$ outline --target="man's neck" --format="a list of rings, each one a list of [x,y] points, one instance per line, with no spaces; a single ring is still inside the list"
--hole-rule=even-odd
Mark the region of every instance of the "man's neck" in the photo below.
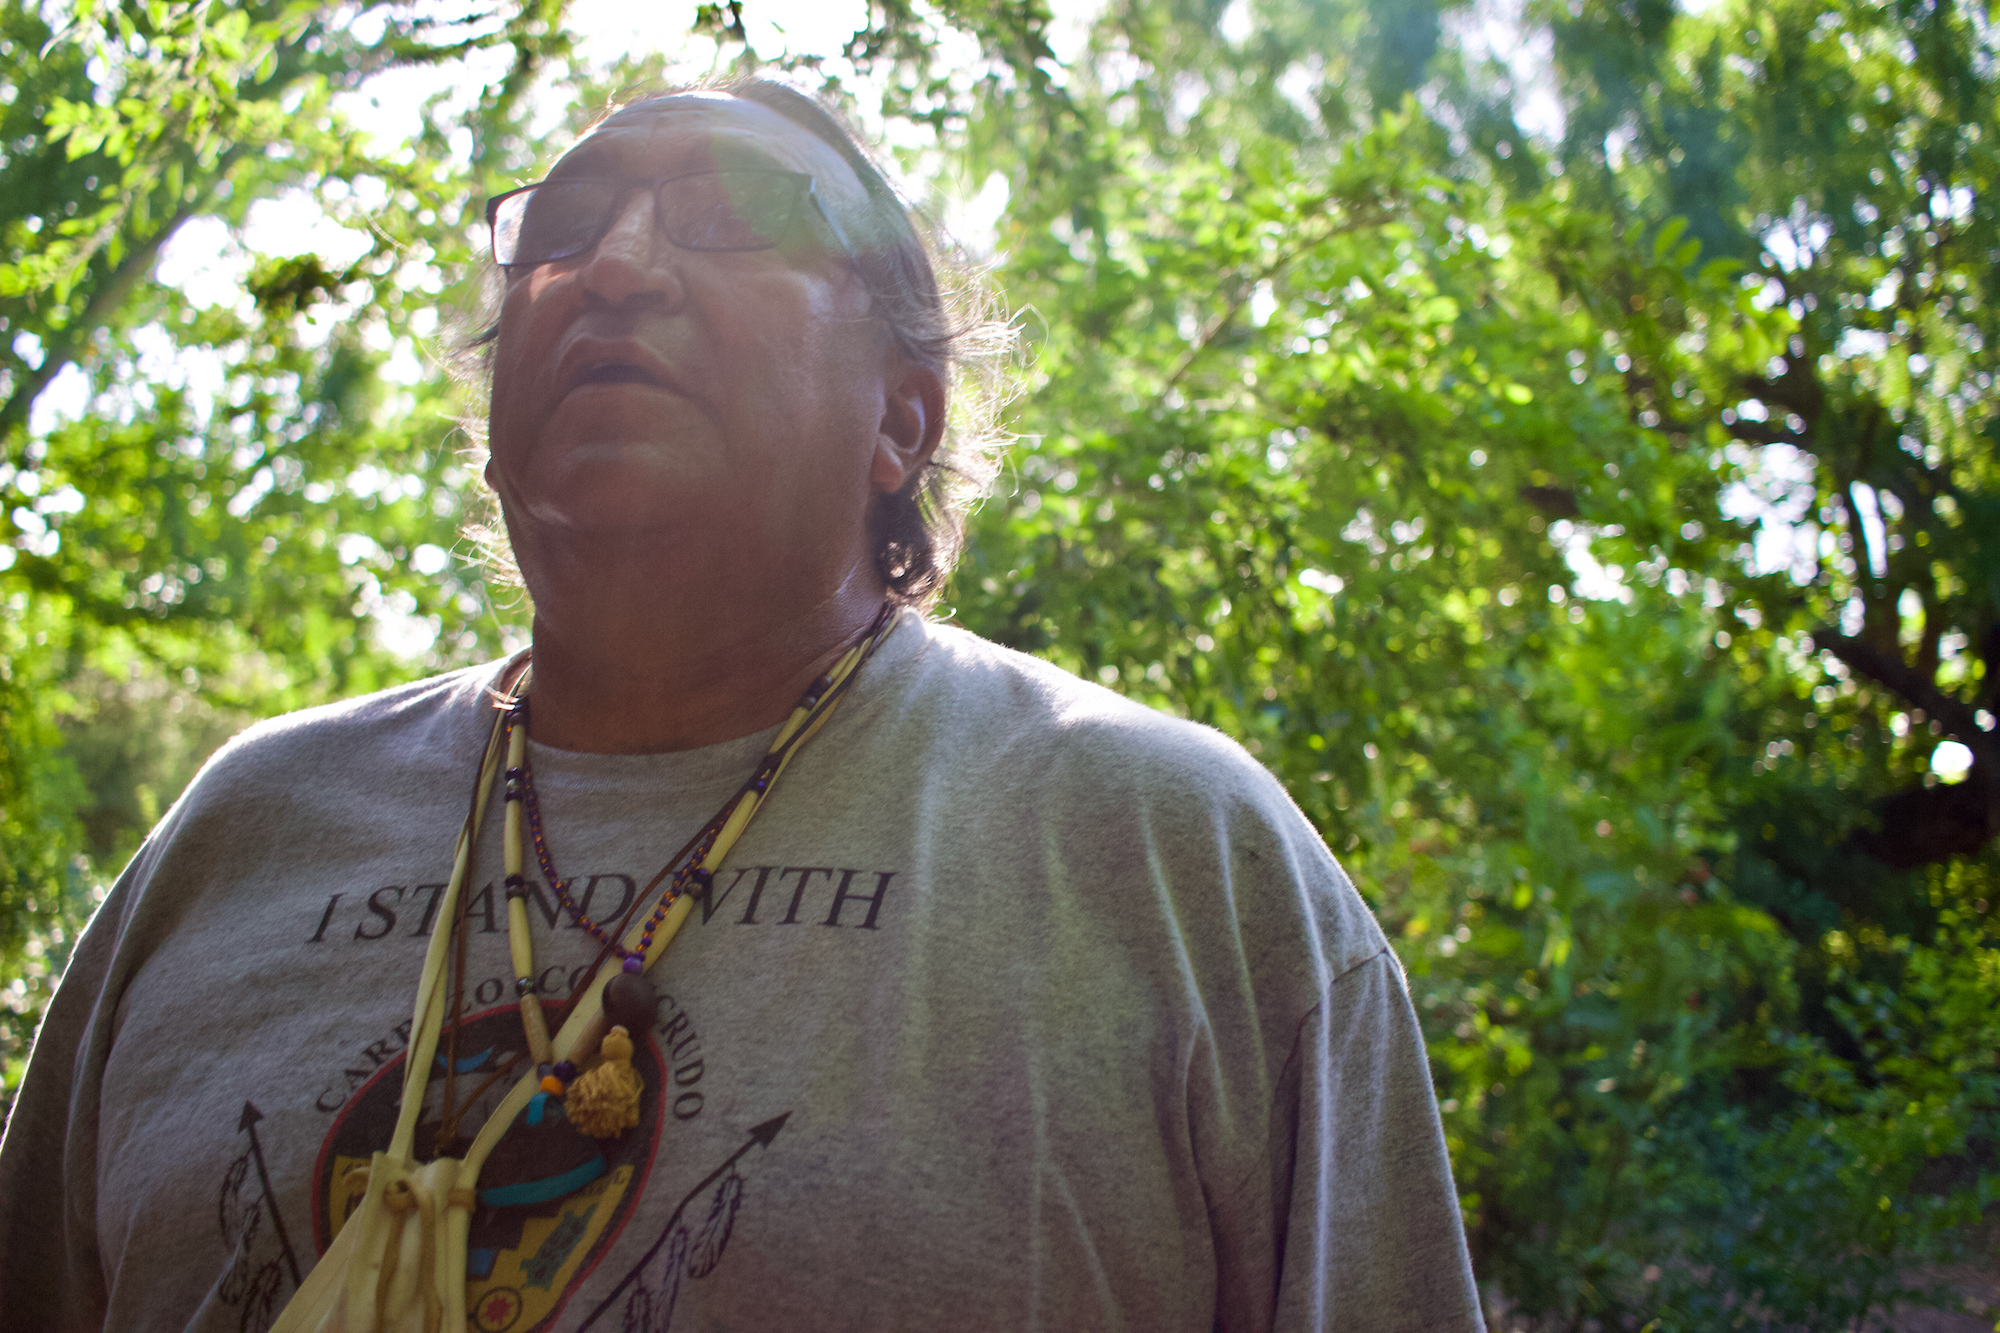
[[[627,572],[575,561],[565,574],[537,576],[531,696],[531,737],[542,744],[589,753],[658,753],[696,748],[749,735],[782,721],[807,689],[869,625],[884,599],[880,580],[866,561],[833,591],[789,605],[776,596],[683,595],[662,587],[657,565]]]

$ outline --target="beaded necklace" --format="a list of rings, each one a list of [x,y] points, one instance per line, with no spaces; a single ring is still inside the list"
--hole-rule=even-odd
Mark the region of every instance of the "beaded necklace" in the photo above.
[[[657,994],[644,973],[662,955],[697,899],[712,885],[712,872],[760,809],[788,764],[827,720],[860,669],[895,626],[894,605],[885,603],[864,635],[829,670],[810,685],[749,777],[696,834],[666,863],[634,900],[623,920],[608,928],[587,915],[558,873],[550,851],[526,749],[529,696],[527,672],[502,702],[506,757],[504,850],[509,944],[527,1047],[540,1075],[539,1095],[567,1098],[570,1120],[595,1137],[610,1137],[637,1122],[638,1076],[629,1066],[630,1040],[603,1038],[605,1062],[580,1075],[578,1062],[552,1046],[537,990],[527,902],[532,893],[525,875],[524,823],[543,877],[571,918],[603,947],[590,971],[601,978],[586,988],[584,998],[597,1000],[613,1034],[623,1029],[626,1037],[650,1027],[657,1012]],[[633,918],[664,881],[666,886],[640,924],[627,932]],[[615,973],[601,977],[602,966],[614,952],[621,961]],[[446,1087],[446,1125],[455,1129],[451,1089]],[[571,1044],[581,1051],[595,1044],[587,1039]],[[447,1084],[454,1064],[447,1052]]]
[[[273,1325],[273,1333],[300,1333],[329,1328],[457,1329],[464,1326],[468,1238],[481,1168],[508,1129],[538,1099],[552,1095],[547,1083],[557,1070],[568,1074],[567,1118],[585,1133],[606,1139],[637,1123],[640,1088],[627,1024],[606,1027],[605,1001],[611,982],[629,979],[640,983],[691,912],[695,874],[678,875],[637,932],[623,933],[640,906],[677,869],[720,864],[799,748],[824,724],[858,670],[894,626],[893,610],[885,606],[870,629],[801,699],[749,781],[649,884],[616,930],[593,932],[606,943],[586,985],[570,1005],[561,1030],[551,1040],[536,996],[525,890],[508,898],[509,938],[530,1052],[543,1073],[522,1076],[502,1098],[460,1158],[443,1152],[420,1166],[414,1158],[415,1132],[428,1102],[429,1073],[442,1035],[453,952],[458,981],[451,1011],[462,1016],[467,881],[484,811],[503,764],[521,771],[522,798],[505,801],[509,878],[522,874],[521,818],[531,780],[527,772],[525,716],[507,696],[489,737],[438,911],[451,926],[432,932],[412,1016],[401,1101],[388,1146],[348,1175],[362,1179],[362,1199]],[[448,1054],[440,1149],[456,1136],[451,1081],[458,1061]],[[615,974],[602,968],[615,947],[623,960]],[[656,1014],[649,1000],[638,1020],[648,1027]],[[487,1080],[487,1087],[509,1071],[506,1064]],[[590,1061],[596,1060],[578,1077],[576,1061]],[[515,690],[526,693],[525,672]]]

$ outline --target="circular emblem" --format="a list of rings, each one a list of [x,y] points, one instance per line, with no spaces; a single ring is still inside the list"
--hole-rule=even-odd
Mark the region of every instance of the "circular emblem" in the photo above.
[[[481,1296],[472,1312],[474,1324],[484,1333],[507,1333],[521,1314],[523,1303],[519,1292],[512,1288],[492,1288]]]
[[[470,1323],[486,1333],[529,1333],[554,1321],[572,1288],[591,1271],[622,1230],[645,1185],[663,1122],[661,1095],[669,1080],[653,1031],[636,1036],[632,1064],[644,1083],[638,1124],[613,1138],[595,1140],[569,1123],[561,1099],[540,1094],[508,1129],[481,1170],[467,1242],[467,1309]],[[405,1051],[381,1067],[343,1106],[322,1143],[313,1189],[314,1241],[323,1254],[365,1192],[365,1178],[348,1175],[389,1143],[403,1090]],[[458,1032],[452,1078],[455,1102],[463,1105],[454,1155],[459,1155],[515,1082],[533,1068],[525,1052],[517,1006],[509,1005],[467,1017]],[[440,1046],[430,1076],[414,1143],[415,1160],[436,1158],[443,1115],[447,1052]],[[548,1005],[550,1027],[560,1024],[563,1006]]]

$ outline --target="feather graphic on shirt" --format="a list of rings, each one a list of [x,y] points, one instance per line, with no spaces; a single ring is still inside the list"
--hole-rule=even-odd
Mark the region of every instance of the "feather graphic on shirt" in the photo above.
[[[750,1129],[748,1139],[683,1197],[648,1250],[579,1327],[578,1333],[591,1328],[629,1287],[620,1325],[621,1333],[668,1333],[684,1280],[709,1277],[722,1259],[744,1196],[744,1182],[736,1164],[753,1147],[769,1147],[790,1116],[790,1111]],[[684,1221],[690,1205],[706,1194],[709,1201],[705,1217],[696,1225]]]
[[[673,1228],[663,1259],[656,1271],[658,1288],[649,1288],[642,1276],[627,1301],[620,1333],[665,1333],[670,1327],[683,1280],[707,1277],[719,1262],[726,1247],[743,1193],[743,1181],[732,1165],[714,1190],[707,1216],[693,1233],[684,1222]]]
[[[685,1262],[690,1239],[685,1228],[677,1228],[670,1239],[659,1276],[661,1284],[657,1290],[650,1288],[642,1281],[635,1287],[627,1301],[621,1326],[621,1333],[662,1333],[670,1327],[682,1281],[686,1273]]]
[[[222,1239],[235,1255],[235,1262],[218,1287],[218,1295],[227,1303],[234,1304],[240,1301],[246,1279],[244,1275],[245,1259],[261,1222],[261,1200],[254,1196],[246,1200],[243,1196],[242,1188],[251,1166],[247,1151],[232,1162],[223,1180],[218,1205],[218,1218]]]
[[[294,1288],[298,1282],[298,1266],[272,1192],[255,1126],[263,1117],[254,1105],[246,1100],[237,1130],[248,1134],[249,1145],[227,1168],[218,1195],[218,1220],[222,1241],[231,1253],[230,1265],[216,1286],[216,1298],[224,1304],[240,1307],[238,1333],[268,1328],[276,1313],[288,1266]],[[268,1211],[277,1250],[261,1263],[257,1262],[258,1240]]]
[[[743,1186],[742,1178],[733,1167],[718,1185],[712,1200],[709,1214],[696,1234],[687,1262],[688,1276],[699,1278],[707,1277],[719,1261],[728,1241],[742,1196]]]

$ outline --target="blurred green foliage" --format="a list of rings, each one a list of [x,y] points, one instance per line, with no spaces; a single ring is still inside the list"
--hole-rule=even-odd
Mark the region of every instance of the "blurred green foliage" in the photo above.
[[[1729,3],[1686,14],[1659,0],[1531,2],[1516,25],[1470,5],[1370,0],[1116,0],[1086,21],[1029,3],[876,1],[843,58],[779,62],[885,127],[935,200],[1003,194],[989,266],[1032,343],[1009,420],[1020,437],[945,602],[960,623],[1239,738],[1283,781],[1351,869],[1402,952],[1425,1021],[1476,1265],[1502,1321],[1521,1328],[1854,1327],[1959,1298],[1934,1276],[1976,1241],[1999,1180],[2000,954],[1992,919],[2000,819],[2000,421],[1990,401],[2000,344],[1995,29],[1981,4]],[[211,746],[244,719],[484,657],[510,633],[459,528],[477,513],[463,396],[442,368],[483,307],[473,200],[535,173],[570,130],[618,90],[689,72],[659,53],[591,67],[550,0],[434,18],[427,9],[123,4],[0,13],[0,423],[10,535],[0,587],[0,965],[10,1086],[51,977],[95,894]],[[375,74],[456,69],[402,145],[355,134],[343,98]],[[253,207],[307,197],[354,232],[352,252],[249,253]],[[148,280],[167,238],[196,226],[239,265],[226,301]],[[755,69],[745,5],[702,6],[695,41],[720,64]],[[62,374],[86,378],[81,412],[48,412]]]

